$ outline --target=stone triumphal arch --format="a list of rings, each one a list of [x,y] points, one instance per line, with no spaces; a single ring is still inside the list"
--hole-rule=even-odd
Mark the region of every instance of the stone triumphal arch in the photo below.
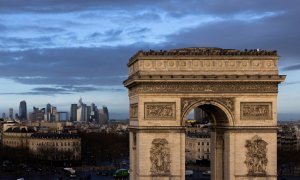
[[[284,81],[285,77],[278,74],[278,57],[276,51],[253,50],[243,51],[229,49],[211,48],[186,48],[167,51],[139,51],[131,58],[128,64],[129,70],[129,77],[123,84],[129,89],[130,111],[130,180],[138,180],[157,179],[162,180],[169,179],[180,180],[185,179],[185,129],[184,124],[188,114],[194,107],[201,107],[209,116],[212,124],[211,145],[212,156],[211,161],[212,179],[277,179],[277,138],[276,134],[277,116],[277,102],[278,84]]]

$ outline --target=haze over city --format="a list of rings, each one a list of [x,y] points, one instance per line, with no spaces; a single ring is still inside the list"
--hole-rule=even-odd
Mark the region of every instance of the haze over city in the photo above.
[[[225,4],[215,0],[205,1],[191,1],[189,2],[172,0],[166,1],[98,1],[94,0],[86,1],[75,0],[71,1],[35,0],[23,1],[18,0],[0,1],[0,81],[1,85],[0,94],[0,112],[8,112],[8,108],[12,107],[17,113],[20,100],[26,100],[29,112],[33,106],[42,107],[49,103],[62,110],[69,110],[72,103],[77,103],[80,97],[87,103],[94,103],[100,106],[105,105],[109,107],[111,118],[128,118],[128,100],[127,91],[121,83],[127,78],[127,69],[126,65],[130,57],[139,50],[159,49],[169,49],[187,47],[213,47],[241,49],[256,49],[277,50],[280,57],[279,65],[281,74],[287,75],[286,81],[279,86],[278,105],[279,120],[295,120],[300,118],[299,108],[300,98],[299,91],[300,85],[299,76],[300,64],[299,60],[300,56],[300,35],[299,9],[300,2],[296,0],[285,1],[275,0],[271,1],[265,0],[244,1],[230,0]]]

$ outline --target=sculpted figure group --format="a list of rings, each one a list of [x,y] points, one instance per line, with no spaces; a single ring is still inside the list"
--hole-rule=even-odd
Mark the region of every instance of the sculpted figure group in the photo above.
[[[168,145],[168,141],[165,139],[157,138],[152,141],[152,146],[150,152],[150,158],[152,165],[150,170],[152,175],[166,175],[170,173],[170,151]]]
[[[266,167],[268,162],[267,155],[267,147],[266,147],[268,143],[263,140],[262,139],[262,138],[256,135],[251,140],[247,140],[246,143],[245,147],[246,147],[248,151],[246,154],[246,158],[245,163],[248,168],[248,173],[249,175],[266,174]]]

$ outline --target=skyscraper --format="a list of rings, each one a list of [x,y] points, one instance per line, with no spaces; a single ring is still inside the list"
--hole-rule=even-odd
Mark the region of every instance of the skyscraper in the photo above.
[[[207,119],[207,115],[201,108],[197,107],[194,109],[194,119],[199,123],[204,124],[208,123]]]
[[[47,121],[50,121],[51,119],[51,111],[52,105],[48,103],[49,104],[46,104],[45,118],[43,118]]]
[[[44,120],[45,108],[38,109],[40,108],[33,107],[33,111],[30,115],[30,120],[33,121],[40,121]]]
[[[107,122],[109,119],[109,115],[108,108],[105,106],[103,106],[103,112],[106,114],[107,118]]]
[[[93,102],[91,105],[91,112],[89,118],[89,120],[90,122],[99,123],[99,112],[97,107]]]
[[[87,121],[91,122],[90,121],[91,109],[91,106],[86,106],[87,113],[86,117],[87,116],[86,122]]]
[[[71,109],[70,113],[71,111],[70,118],[71,123],[72,122],[77,121],[77,104],[71,104]]]
[[[46,103],[46,113],[51,113],[51,109],[52,105],[48,103],[47,105]]]
[[[57,112],[55,116],[56,118],[55,117],[56,121],[62,122],[61,121],[63,122],[68,120],[69,119],[68,116],[68,112]]]
[[[50,120],[51,122],[56,121],[57,108],[55,106],[51,106],[51,113]]]
[[[77,121],[86,122],[87,120],[87,108],[86,103],[85,105],[82,101],[82,98],[80,98],[78,103],[77,110]]]
[[[22,121],[27,120],[27,108],[26,101],[24,100],[20,102],[19,109],[19,119]]]
[[[100,121],[101,124],[107,124],[109,119],[108,108],[105,106],[103,106],[102,109],[99,109]]]
[[[9,108],[9,119],[14,119],[13,114],[13,108]]]

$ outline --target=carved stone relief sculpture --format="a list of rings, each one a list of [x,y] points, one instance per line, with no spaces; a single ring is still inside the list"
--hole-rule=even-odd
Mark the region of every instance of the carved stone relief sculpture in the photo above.
[[[168,146],[168,141],[165,139],[157,138],[152,141],[152,146],[150,150],[151,169],[150,170],[151,174],[156,176],[159,175],[166,175],[170,174],[170,150]]]
[[[238,93],[243,92],[272,92],[276,93],[278,91],[277,84],[273,83],[251,83],[246,84],[240,83],[239,84],[235,83],[221,83],[217,84],[217,83],[212,84],[206,83],[193,83],[195,84],[187,83],[156,83],[152,84],[145,84],[141,85],[138,87],[131,88],[129,94],[131,96],[141,93],[202,93],[231,92],[229,93],[236,92]]]
[[[165,119],[170,120],[175,120],[175,102],[160,102],[156,103],[148,102],[144,104],[145,110],[145,119],[150,120],[154,120],[156,119],[161,120]]]
[[[270,102],[241,102],[241,119],[244,120],[272,120],[272,103]]]
[[[267,147],[266,147],[268,143],[266,141],[262,140],[262,138],[256,135],[250,140],[246,140],[246,143],[245,147],[247,148],[246,158],[245,163],[248,169],[248,175],[265,175],[266,173],[266,167],[268,162],[267,155]]]
[[[138,104],[131,104],[130,107],[130,117],[133,118],[137,118],[138,116]]]

